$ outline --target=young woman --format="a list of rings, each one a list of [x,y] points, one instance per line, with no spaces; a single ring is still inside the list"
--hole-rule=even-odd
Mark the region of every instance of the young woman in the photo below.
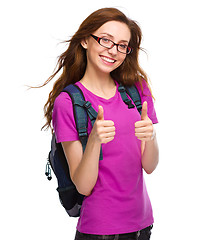
[[[153,124],[158,123],[153,104],[152,95],[148,86],[147,76],[138,64],[138,58],[142,34],[138,25],[127,17],[120,11],[114,8],[104,8],[92,13],[80,26],[78,30],[69,42],[69,47],[59,58],[57,71],[46,81],[45,85],[62,69],[62,74],[55,83],[45,107],[45,115],[47,119],[46,127],[50,127],[53,122],[53,129],[56,135],[57,142],[61,142],[68,162],[71,178],[79,192],[86,196],[82,205],[80,217],[78,221],[75,240],[112,239],[149,239],[153,222],[153,217],[151,205],[143,178],[143,168],[148,175],[154,171],[158,163],[158,148]],[[88,131],[89,137],[84,154],[77,132],[73,113],[72,102],[68,94],[62,91],[64,87],[72,83],[76,84],[82,91],[86,100],[91,102],[98,115],[93,128],[89,120]],[[136,108],[128,109],[127,105],[123,102],[118,89],[120,83],[127,85],[135,84],[141,96],[142,102],[142,114],[140,115]],[[102,145],[103,160],[99,162],[99,156]]]

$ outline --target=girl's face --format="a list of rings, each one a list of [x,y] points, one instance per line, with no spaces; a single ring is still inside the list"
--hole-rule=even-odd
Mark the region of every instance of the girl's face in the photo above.
[[[122,64],[125,59],[127,55],[118,51],[116,44],[113,48],[109,49],[102,46],[91,36],[85,40],[81,43],[84,48],[87,49],[87,66],[88,70],[92,70],[103,73],[107,74],[111,72],[117,68]],[[115,21],[109,21],[102,25],[98,30],[92,34],[100,38],[105,38],[111,40],[115,43],[119,44],[128,45],[131,37],[130,30],[126,24],[121,22]]]

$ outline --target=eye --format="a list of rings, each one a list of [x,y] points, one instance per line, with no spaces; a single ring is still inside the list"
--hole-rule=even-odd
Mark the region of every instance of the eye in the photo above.
[[[102,38],[102,42],[105,43],[109,43],[110,41],[110,40],[106,38]]]
[[[124,44],[120,44],[119,47],[123,50],[127,49],[128,46]]]

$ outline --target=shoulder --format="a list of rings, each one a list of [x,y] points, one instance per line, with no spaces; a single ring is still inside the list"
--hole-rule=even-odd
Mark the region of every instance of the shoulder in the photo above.
[[[52,116],[53,124],[56,122],[61,121],[59,120],[69,118],[71,117],[72,119],[73,111],[73,106],[72,101],[69,95],[65,92],[61,92],[57,97],[54,102],[54,104]]]
[[[72,141],[78,140],[78,135],[77,133],[75,121],[73,108],[72,103],[72,101],[69,95],[65,92],[61,92],[55,100],[54,105],[52,116],[52,122],[55,134],[56,134],[56,138],[57,142]]]
[[[70,97],[68,93],[66,92],[61,92],[56,98],[54,104],[55,105],[61,105],[65,102],[69,102],[70,104],[72,102]]]
[[[68,108],[72,106],[72,101],[68,93],[65,92],[61,92],[57,97],[55,100],[54,105],[54,110],[59,110],[57,109],[64,110],[68,107]]]
[[[143,96],[148,96],[152,97],[152,95],[149,85],[146,81],[147,80],[142,79],[142,81],[140,82],[136,82],[135,85],[138,90],[140,95]]]

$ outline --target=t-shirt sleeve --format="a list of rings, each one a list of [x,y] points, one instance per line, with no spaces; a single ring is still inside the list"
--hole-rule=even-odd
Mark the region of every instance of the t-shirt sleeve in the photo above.
[[[52,117],[52,122],[56,138],[57,143],[59,142],[72,141],[79,140],[79,137],[77,131],[74,117],[72,101],[70,97],[67,93],[63,92],[55,99],[53,112]]]
[[[148,116],[151,120],[153,124],[159,123],[158,122],[158,121],[155,110],[152,95],[145,80],[142,81],[143,92],[142,92],[140,84],[138,83],[135,84],[138,90],[141,97],[141,99],[142,105],[144,101],[147,101],[147,112]]]

